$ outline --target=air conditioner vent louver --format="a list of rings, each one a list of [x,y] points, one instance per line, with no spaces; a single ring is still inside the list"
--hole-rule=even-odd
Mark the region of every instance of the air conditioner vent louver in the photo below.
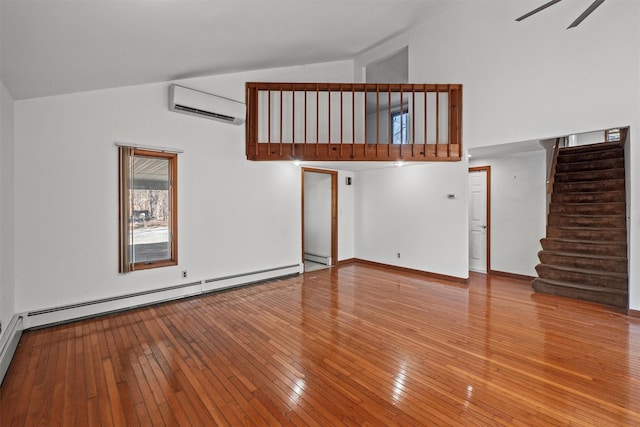
[[[170,86],[169,97],[169,109],[173,111],[196,116],[220,121],[237,125],[244,123],[246,114],[246,109],[243,103],[222,97],[173,84]]]
[[[224,115],[208,111],[203,110],[181,105],[175,105],[174,110],[178,110],[196,115],[206,116],[211,118],[233,123],[237,119],[227,115]]]

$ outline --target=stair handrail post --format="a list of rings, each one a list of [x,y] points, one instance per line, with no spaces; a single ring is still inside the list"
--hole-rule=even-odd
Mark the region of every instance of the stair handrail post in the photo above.
[[[560,146],[566,144],[566,138],[557,138],[554,147],[553,155],[551,165],[549,172],[549,176],[547,182],[547,195],[551,195],[553,192],[553,187],[555,178],[555,174],[557,162]]]

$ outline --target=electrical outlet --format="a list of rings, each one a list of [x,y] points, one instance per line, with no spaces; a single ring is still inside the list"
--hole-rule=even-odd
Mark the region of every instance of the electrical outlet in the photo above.
[[[188,277],[187,272],[187,270],[183,270],[181,274],[182,274],[182,278],[186,278]]]
[[[399,251],[397,254],[397,258],[401,258],[401,255]]]

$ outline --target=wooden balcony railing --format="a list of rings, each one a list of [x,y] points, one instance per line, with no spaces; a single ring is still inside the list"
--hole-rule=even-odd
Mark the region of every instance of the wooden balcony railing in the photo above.
[[[246,125],[246,155],[249,160],[365,161],[460,161],[462,156],[462,84],[386,84],[342,83],[246,83],[247,120]]]

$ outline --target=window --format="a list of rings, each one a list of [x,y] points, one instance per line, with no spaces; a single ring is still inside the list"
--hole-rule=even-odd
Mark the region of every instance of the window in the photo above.
[[[409,114],[407,110],[403,110],[392,113],[391,117],[392,139],[392,144],[409,144],[408,131],[408,124]]]
[[[610,129],[605,131],[605,141],[608,142],[620,141],[621,139],[621,130],[618,128],[613,128],[615,129]]]
[[[177,265],[177,154],[130,147],[119,147],[119,158],[120,162],[119,179],[120,262],[118,270],[122,273],[144,269]]]

